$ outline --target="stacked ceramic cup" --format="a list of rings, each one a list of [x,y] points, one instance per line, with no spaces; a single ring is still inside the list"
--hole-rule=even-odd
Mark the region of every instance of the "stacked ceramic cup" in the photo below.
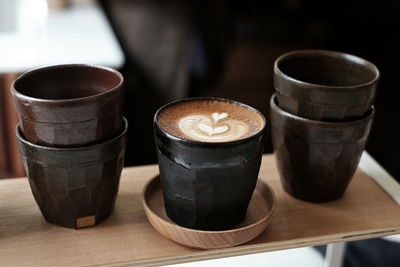
[[[48,222],[66,227],[77,228],[92,226],[108,217],[113,208],[118,190],[120,176],[123,166],[128,124],[122,116],[123,92],[123,76],[118,72],[109,68],[86,65],[60,65],[30,71],[17,78],[12,85],[12,93],[19,120],[16,133],[20,148],[20,152],[34,197],[44,217]]]
[[[274,70],[274,84],[276,92],[272,97],[270,102],[271,110],[271,120],[273,144],[283,187],[290,194],[297,198],[314,202],[328,201],[342,197],[356,169],[367,140],[374,116],[374,107],[372,106],[379,77],[379,72],[376,66],[361,58],[344,53],[320,50],[301,50],[288,53],[281,56],[275,61]]]

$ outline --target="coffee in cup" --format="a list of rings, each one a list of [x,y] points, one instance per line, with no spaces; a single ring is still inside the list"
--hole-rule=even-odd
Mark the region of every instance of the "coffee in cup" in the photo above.
[[[230,100],[215,98],[190,98],[180,100],[167,104],[157,111],[154,121],[155,138],[159,162],[161,182],[167,214],[171,220],[182,226],[196,229],[209,230],[222,230],[232,227],[244,218],[250,200],[257,180],[264,143],[266,121],[262,114],[258,111],[244,104]]]
[[[157,118],[157,122],[163,130],[177,137],[200,142],[227,142],[239,140],[253,135],[260,131],[264,126],[265,122],[259,113],[237,104],[216,100],[197,100],[193,101],[187,101],[170,107],[160,112]]]

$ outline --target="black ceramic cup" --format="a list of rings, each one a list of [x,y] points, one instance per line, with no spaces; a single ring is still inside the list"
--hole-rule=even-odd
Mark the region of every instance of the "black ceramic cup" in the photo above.
[[[321,50],[301,50],[289,52],[281,56],[275,61],[274,68],[274,84],[276,91],[276,96],[282,109],[298,116],[313,120],[330,121],[355,120],[363,117],[369,112],[374,99],[379,77],[379,71],[375,65],[368,61],[356,56],[340,52]]]
[[[111,68],[80,64],[68,64],[41,68],[24,73],[13,82],[12,89],[13,99],[19,119],[20,128],[27,141],[40,145],[55,147],[80,147],[104,142],[119,134],[124,128],[122,116],[123,100],[123,76],[117,71]]]
[[[276,96],[273,95],[270,102],[271,112],[271,123],[273,147],[282,184],[284,189],[293,196],[300,199],[313,202],[322,202],[336,199],[342,196],[351,180],[356,169],[368,138],[374,115],[373,106],[364,117],[358,120],[342,122],[324,122],[311,120],[293,115],[281,109],[278,105]]]
[[[205,230],[222,230],[231,228],[245,217],[246,211],[257,181],[263,150],[266,124],[265,119],[261,113],[253,108],[241,103],[225,99],[209,98],[191,98],[175,101],[160,108],[154,116],[154,129],[161,181],[166,211],[170,219],[179,225],[190,228]],[[172,106],[185,102],[197,100],[213,100],[224,101],[241,106],[259,114],[264,122],[262,129],[253,135],[243,139],[229,142],[213,143],[194,141],[172,135],[161,128],[157,120],[159,113]]]
[[[48,222],[70,228],[80,228],[92,226],[100,222],[109,216],[113,209],[119,186],[120,175],[123,168],[128,125],[124,118],[124,130],[113,138],[100,144],[76,148],[59,148],[39,146],[26,140],[17,125],[16,133],[20,148],[20,154],[26,171],[33,195],[44,217]]]

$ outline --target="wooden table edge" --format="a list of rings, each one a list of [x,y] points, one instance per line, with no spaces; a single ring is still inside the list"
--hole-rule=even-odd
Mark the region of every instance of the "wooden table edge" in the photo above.
[[[143,267],[150,266],[157,266],[175,264],[207,260],[253,254],[281,250],[304,247],[322,245],[329,243],[336,243],[354,241],[372,238],[376,238],[396,234],[400,234],[400,226],[397,228],[392,228],[376,231],[371,231],[348,233],[338,235],[336,234],[328,236],[316,237],[312,239],[308,238],[295,239],[293,240],[282,242],[280,241],[260,244],[248,245],[244,245],[228,248],[210,250],[206,250],[187,255],[181,256],[162,257],[158,258],[125,262],[118,262],[109,264],[89,265],[87,266],[105,266],[116,267],[139,266]]]

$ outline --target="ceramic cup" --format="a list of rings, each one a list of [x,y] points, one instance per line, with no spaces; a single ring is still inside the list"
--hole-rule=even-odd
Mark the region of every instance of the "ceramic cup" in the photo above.
[[[246,211],[257,181],[261,161],[265,135],[265,119],[260,112],[246,105],[231,100],[212,98],[189,98],[170,103],[160,108],[155,115],[154,122],[155,141],[157,150],[160,174],[165,206],[168,217],[177,224],[189,228],[205,230],[224,230],[232,227],[245,218]],[[172,135],[161,128],[157,120],[160,113],[171,106],[190,101],[195,101],[200,99],[225,101],[239,105],[259,114],[264,122],[262,129],[255,134],[246,138],[229,142],[213,143],[194,141]]]
[[[320,202],[334,200],[342,196],[351,180],[356,169],[368,138],[374,115],[373,106],[364,117],[358,120],[342,122],[324,122],[311,120],[293,115],[281,109],[277,103],[277,98],[273,95],[270,102],[271,112],[271,122],[273,146],[276,157],[278,169],[283,187],[288,193],[297,198],[313,202]]]
[[[16,132],[19,143],[21,158],[24,164],[33,195],[44,217],[48,222],[70,228],[79,228],[92,226],[100,222],[109,216],[113,209],[119,186],[120,175],[123,168],[128,125],[124,118],[124,130],[113,138],[100,144],[75,148],[57,148],[41,146],[31,143],[25,139],[18,126]]]
[[[123,103],[123,76],[115,70],[109,68],[87,65],[73,64],[52,66],[38,69],[23,74],[13,82],[12,91],[15,106],[19,117],[20,127],[27,141],[40,145],[56,147],[79,147],[102,142],[119,134],[123,129],[122,109]]]
[[[314,120],[329,121],[333,121],[352,120],[364,117],[369,111],[374,99],[379,77],[379,72],[376,66],[369,62],[359,57],[348,54],[338,52],[322,50],[300,50],[287,53],[281,56],[275,61],[274,68],[274,84],[276,91],[276,96],[282,109],[298,116]]]

